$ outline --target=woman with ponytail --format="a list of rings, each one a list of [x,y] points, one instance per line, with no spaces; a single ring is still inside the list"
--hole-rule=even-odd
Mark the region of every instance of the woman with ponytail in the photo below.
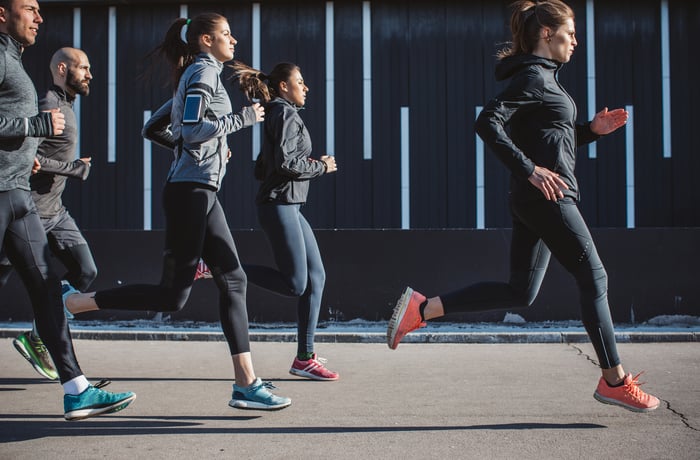
[[[223,179],[229,154],[227,135],[263,120],[264,110],[258,103],[245,108],[239,113],[232,113],[230,100],[220,78],[224,63],[233,59],[236,42],[225,17],[207,12],[192,19],[178,19],[169,28],[162,43],[156,50],[171,66],[173,83],[177,85],[173,99],[159,109],[144,129],[144,134],[155,142],[173,147],[174,157],[163,193],[163,202],[166,220],[164,257],[161,281],[156,285],[132,285],[91,293],[68,293],[63,297],[68,310],[75,313],[100,309],[116,309],[170,312],[183,309],[190,293],[200,256],[210,268],[219,292],[219,309],[222,327],[232,357],[235,379],[230,406],[237,408],[271,410],[287,407],[292,400],[270,393],[271,385],[255,377],[250,350],[246,304],[246,276],[241,266],[235,244],[217,195]]]
[[[282,295],[297,297],[298,337],[297,353],[290,368],[291,374],[314,380],[330,381],[339,379],[338,373],[326,369],[324,359],[318,357],[314,350],[314,340],[325,282],[325,272],[318,245],[310,225],[300,211],[307,198],[310,180],[337,170],[334,156],[324,155],[317,159],[311,157],[312,149],[311,138],[298,112],[304,107],[308,88],[305,84],[299,67],[291,63],[279,63],[268,75],[236,61],[233,66],[241,89],[250,100],[260,100],[265,106],[266,114],[262,149],[256,162],[256,177],[261,183],[256,199],[259,221],[272,248],[277,268],[246,265],[245,270],[251,283]]]
[[[537,296],[552,254],[576,280],[579,289],[582,321],[595,350],[602,373],[593,396],[601,402],[620,406],[631,411],[644,412],[656,409],[660,400],[640,389],[637,375],[625,374],[618,353],[607,296],[607,275],[587,226],[578,208],[579,190],[574,171],[577,147],[593,141],[625,125],[628,115],[624,109],[602,110],[588,123],[576,124],[577,112],[575,103],[558,81],[558,72],[570,59],[576,46],[574,14],[571,8],[560,0],[522,1],[513,2],[511,21],[512,43],[498,54],[499,61],[496,67],[496,80],[510,79],[508,86],[485,106],[476,122],[476,132],[511,173],[510,204],[513,222],[509,282],[481,282],[441,296],[428,298],[408,287],[397,304],[388,326],[387,337],[389,347],[395,349],[406,334],[425,325],[425,321],[456,312],[470,312],[530,306]]]

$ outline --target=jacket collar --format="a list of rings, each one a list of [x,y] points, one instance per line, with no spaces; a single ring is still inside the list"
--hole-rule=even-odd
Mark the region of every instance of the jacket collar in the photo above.
[[[13,56],[20,59],[24,48],[19,42],[9,35],[4,33],[0,33],[0,44],[9,51],[10,51]]]
[[[270,104],[282,104],[288,106],[288,107],[293,109],[298,112],[299,111],[304,109],[304,107],[302,106],[297,106],[289,101],[279,96],[277,96],[272,101],[271,99]]]
[[[74,100],[77,99],[75,95],[71,96],[62,88],[56,84],[52,84],[49,90],[55,92],[61,100],[65,101],[71,104],[73,104]]]
[[[214,66],[217,68],[219,73],[223,70],[223,63],[222,63],[213,57],[212,55],[208,53],[201,52],[197,55],[197,59]]]

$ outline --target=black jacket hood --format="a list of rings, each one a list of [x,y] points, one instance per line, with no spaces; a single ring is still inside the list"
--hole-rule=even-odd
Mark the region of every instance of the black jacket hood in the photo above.
[[[552,60],[530,54],[520,54],[506,57],[499,61],[495,70],[495,77],[498,82],[512,77],[516,72],[525,67],[533,65],[539,65],[554,70],[562,66],[562,64]]]

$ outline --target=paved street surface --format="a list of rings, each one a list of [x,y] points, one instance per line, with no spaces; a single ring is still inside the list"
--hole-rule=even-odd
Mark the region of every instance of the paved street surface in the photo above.
[[[627,371],[646,370],[643,388],[661,398],[663,404],[655,413],[639,414],[599,403],[592,398],[599,374],[589,343],[513,344],[403,344],[395,352],[378,343],[318,343],[317,352],[329,359],[328,366],[342,375],[336,382],[309,382],[287,374],[296,344],[280,342],[252,342],[256,374],[278,386],[277,393],[293,398],[292,406],[279,412],[245,411],[229,408],[232,368],[223,342],[75,340],[82,367],[89,379],[111,379],[110,391],[135,391],[139,397],[123,412],[76,422],[63,421],[62,392],[58,384],[43,380],[15,351],[8,337],[0,341],[0,459],[186,459],[211,458],[264,459],[567,459],[700,459],[700,344],[696,342],[668,343],[624,343],[619,346]]]

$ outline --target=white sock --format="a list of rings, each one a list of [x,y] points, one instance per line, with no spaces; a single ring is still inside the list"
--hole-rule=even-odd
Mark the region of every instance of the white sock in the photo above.
[[[90,383],[84,375],[80,375],[62,384],[65,394],[74,395],[78,395],[85,391],[89,387]]]

